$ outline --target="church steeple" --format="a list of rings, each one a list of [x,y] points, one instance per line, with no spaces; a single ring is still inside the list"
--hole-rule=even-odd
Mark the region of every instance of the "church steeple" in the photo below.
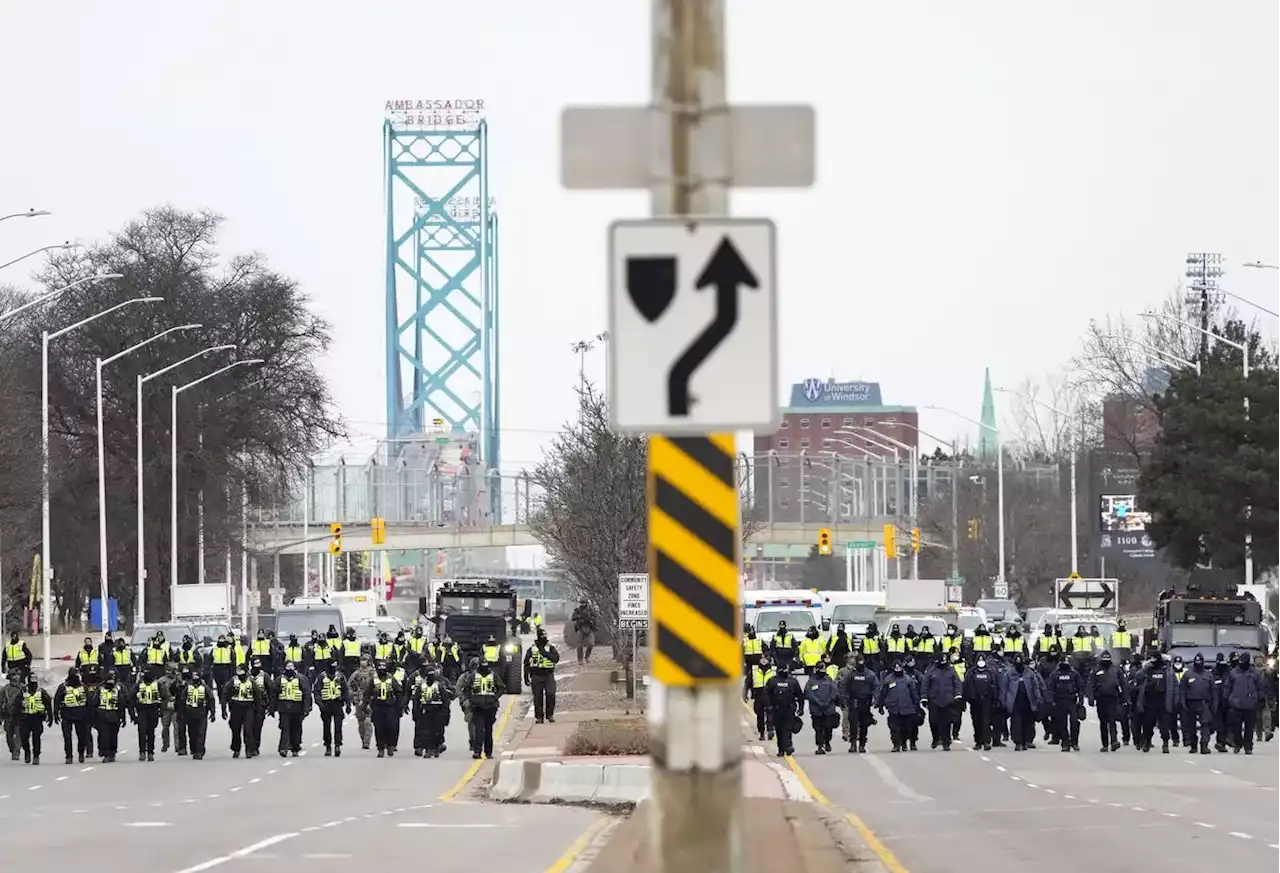
[[[997,443],[995,432],[987,429],[997,427],[989,368],[985,370],[983,395],[980,422],[988,427],[980,428],[978,444],[978,455],[980,460],[992,462],[996,461]]]

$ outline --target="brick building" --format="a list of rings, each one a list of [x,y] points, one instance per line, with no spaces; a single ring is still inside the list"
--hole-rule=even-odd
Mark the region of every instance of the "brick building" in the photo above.
[[[809,379],[792,386],[788,406],[783,409],[781,425],[776,433],[755,435],[754,451],[757,460],[753,473],[756,507],[774,521],[848,520],[858,516],[886,514],[903,500],[900,480],[907,467],[907,452],[899,448],[901,471],[892,469],[893,452],[868,441],[870,435],[854,430],[864,426],[910,447],[918,447],[918,413],[914,406],[884,406],[879,383]],[[777,454],[771,463],[763,460],[771,450]],[[868,453],[887,458],[888,465],[878,461]],[[868,460],[878,470],[866,470]],[[810,462],[801,463],[802,453]]]
[[[918,446],[918,413],[914,406],[887,406],[883,404],[879,383],[866,382],[837,382],[833,380],[809,379],[792,385],[788,406],[782,410],[782,422],[776,434],[755,435],[755,451],[758,456],[772,450],[781,455],[798,455],[803,451],[812,456],[825,451],[851,457],[861,457],[865,454],[845,444],[851,442],[862,445],[878,453],[882,451],[861,440],[838,432],[858,427],[871,427],[893,439],[911,446]],[[904,423],[913,427],[901,427]]]

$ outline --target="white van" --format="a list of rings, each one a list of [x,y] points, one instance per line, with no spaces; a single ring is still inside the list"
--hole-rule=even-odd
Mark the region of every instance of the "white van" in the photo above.
[[[823,625],[832,630],[839,624],[844,624],[847,632],[851,637],[859,638],[865,635],[868,624],[874,621],[876,612],[884,607],[887,598],[884,592],[821,591]]]

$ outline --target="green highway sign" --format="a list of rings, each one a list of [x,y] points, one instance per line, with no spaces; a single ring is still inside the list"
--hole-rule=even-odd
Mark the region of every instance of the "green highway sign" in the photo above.
[[[868,549],[873,549],[877,547],[877,543],[874,541],[850,541],[846,543],[847,550]]]

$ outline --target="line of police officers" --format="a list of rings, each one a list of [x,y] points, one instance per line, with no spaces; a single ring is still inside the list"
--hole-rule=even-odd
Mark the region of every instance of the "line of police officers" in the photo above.
[[[873,622],[861,639],[850,636],[843,625],[824,637],[815,626],[799,638],[782,623],[767,646],[749,624],[744,635],[744,698],[753,700],[759,739],[776,739],[778,756],[794,754],[793,735],[801,730],[807,704],[818,754],[829,753],[837,725],[851,753],[865,753],[868,728],[877,722],[872,711],[887,717],[893,752],[916,751],[922,723],[929,723],[932,747],[947,750],[959,739],[965,708],[971,715],[974,745],[987,750],[1012,744],[1014,752],[1035,748],[1036,724],[1042,724],[1047,743],[1065,752],[1077,751],[1086,702],[1097,711],[1102,752],[1116,752],[1123,743],[1149,753],[1158,731],[1164,754],[1182,741],[1190,753],[1208,754],[1211,736],[1217,750],[1251,753],[1259,716],[1266,713],[1274,726],[1277,695],[1275,660],[1262,671],[1243,653],[1207,666],[1199,654],[1188,667],[1179,656],[1170,661],[1158,652],[1130,655],[1134,643],[1122,620],[1107,643],[1095,626],[1064,638],[1056,627],[1047,624],[1031,652],[1016,625],[1003,635],[991,634],[983,624],[969,640],[952,624],[941,638],[894,624],[883,637]],[[795,674],[807,676],[802,687]]]
[[[398,752],[401,716],[411,713],[414,724],[414,752],[417,757],[438,757],[444,750],[452,700],[458,700],[469,725],[473,757],[491,756],[499,698],[507,692],[501,676],[506,661],[501,647],[492,635],[464,668],[461,648],[447,636],[430,642],[420,626],[392,641],[384,631],[373,646],[362,646],[351,629],[341,639],[332,626],[326,636],[314,630],[305,647],[292,635],[284,645],[261,631],[253,642],[221,636],[206,659],[201,657],[188,636],[175,651],[158,632],[137,660],[123,639],[108,639],[99,647],[89,639],[53,695],[42,689],[31,672],[31,654],[13,640],[5,650],[9,684],[0,691],[0,708],[11,758],[39,765],[44,727],[62,724],[66,763],[94,756],[94,732],[103,763],[115,762],[119,730],[131,721],[137,726],[139,760],[154,761],[156,728],[162,728],[162,752],[169,751],[171,730],[176,754],[203,759],[207,729],[220,715],[230,725],[232,758],[258,756],[265,718],[278,717],[280,757],[300,754],[303,724],[314,708],[319,710],[326,756],[341,756],[344,717],[355,713],[362,749],[375,742],[379,759]],[[536,717],[554,719],[555,693],[554,670],[560,655],[539,626],[535,643],[525,655],[522,674],[533,690]]]

